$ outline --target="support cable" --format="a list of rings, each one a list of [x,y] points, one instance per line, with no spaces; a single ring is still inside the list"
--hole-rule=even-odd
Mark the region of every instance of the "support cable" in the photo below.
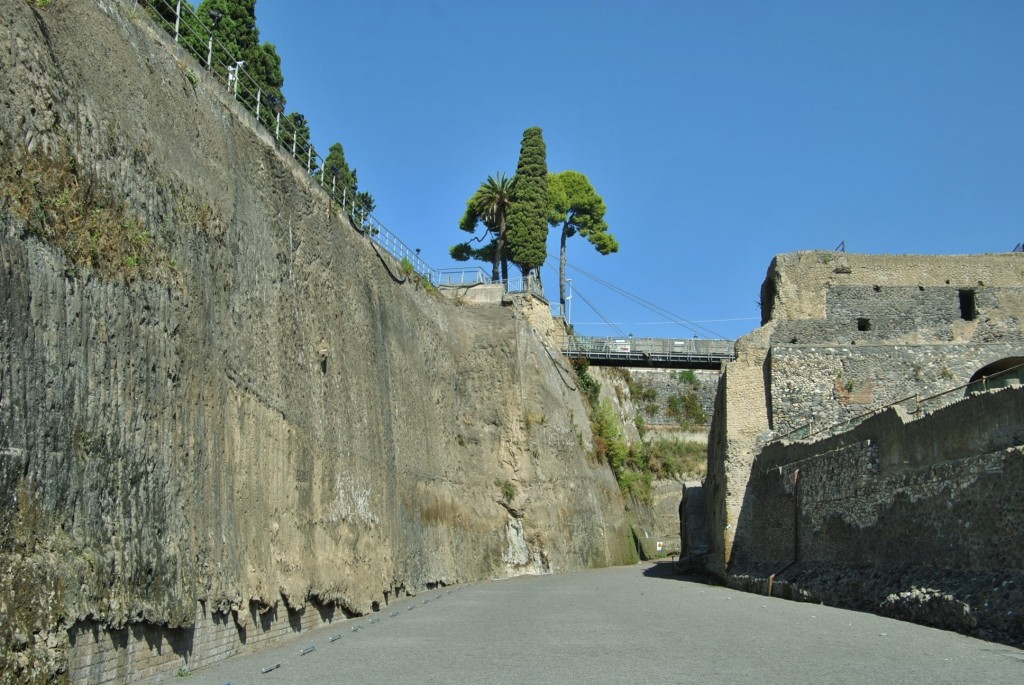
[[[675,323],[701,336],[720,339],[725,339],[726,337],[706,327],[679,316],[659,306],[629,292],[607,281],[572,264],[567,263],[568,267],[582,275],[591,279],[635,303],[653,312],[666,317]],[[578,293],[575,287],[573,293]]]

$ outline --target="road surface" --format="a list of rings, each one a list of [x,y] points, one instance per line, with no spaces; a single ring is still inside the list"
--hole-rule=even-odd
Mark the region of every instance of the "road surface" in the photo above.
[[[515,578],[431,591],[399,600],[372,616],[341,621],[277,645],[271,645],[200,670],[183,680],[191,685],[330,683],[619,683],[643,681],[650,683],[1024,683],[1024,651],[873,615],[743,593],[671,575],[671,564],[664,563],[591,570],[573,574]]]

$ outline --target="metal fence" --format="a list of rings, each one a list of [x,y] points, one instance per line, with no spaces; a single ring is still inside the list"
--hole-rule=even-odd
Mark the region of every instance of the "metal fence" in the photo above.
[[[637,338],[630,336],[620,338],[567,335],[562,343],[565,351],[589,354],[643,354],[658,357],[716,357],[730,359],[735,357],[735,342],[730,340],[694,339]]]
[[[356,230],[370,238],[397,259],[407,261],[415,271],[432,283],[438,282],[438,272],[421,260],[418,250],[410,248],[370,213],[353,190],[338,179],[337,170],[324,168],[326,160],[318,153],[308,139],[308,130],[304,131],[305,122],[283,116],[283,102],[265,89],[247,70],[245,62],[236,58],[214,35],[214,28],[204,23],[190,6],[179,0],[136,0],[137,4],[145,8],[151,17],[171,35],[176,43],[196,58],[198,65],[223,85],[233,98],[251,112],[259,123],[272,134],[278,145],[278,149],[293,158],[306,172],[342,209]]]
[[[492,279],[480,268],[439,270],[431,268],[419,255],[420,250],[411,248],[389,230],[361,204],[358,194],[339,180],[336,169],[325,169],[326,160],[315,149],[309,140],[304,120],[297,122],[287,116],[283,117],[284,102],[268,91],[247,71],[245,62],[236,58],[214,35],[214,28],[203,22],[190,5],[179,0],[136,0],[136,4],[145,8],[150,16],[170,34],[178,45],[194,56],[199,65],[224,86],[234,99],[244,106],[278,143],[278,149],[293,158],[306,172],[341,208],[356,230],[368,237],[397,259],[408,263],[414,271],[434,285],[466,284],[473,283],[491,283]],[[505,281],[506,292],[529,292],[544,298],[540,279],[531,275]]]

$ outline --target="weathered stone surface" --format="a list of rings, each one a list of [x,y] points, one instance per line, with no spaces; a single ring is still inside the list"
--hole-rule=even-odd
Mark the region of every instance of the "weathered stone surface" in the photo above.
[[[1020,645],[1024,639],[1020,593],[1015,591],[1023,567],[1020,500],[1024,487],[1024,423],[1019,368],[1005,377],[978,383],[977,378],[1024,363],[1021,322],[1024,258],[1015,253],[959,256],[882,256],[811,252],[780,256],[772,263],[762,293],[765,325],[737,343],[738,359],[725,367],[710,443],[707,486],[711,539],[710,570],[734,586],[795,598],[869,610]]]
[[[831,252],[799,252],[774,258],[761,291],[764,326],[737,342],[737,359],[726,366],[710,440],[708,482],[712,552],[708,559],[713,573],[724,576],[731,557],[737,522],[746,496],[748,474],[758,451],[769,439],[818,437],[846,430],[871,413],[896,402],[913,413],[934,410],[962,398],[965,385],[985,366],[1024,358],[1024,259],[1020,253],[944,256],[900,255],[860,255]]]
[[[43,682],[66,667],[67,631],[79,622],[110,629],[139,624],[170,631],[194,622],[198,604],[244,624],[249,609],[335,605],[347,612],[369,612],[399,593],[434,585],[627,561],[631,547],[618,488],[608,469],[588,461],[589,421],[568,369],[512,307],[460,307],[418,289],[343,220],[328,216],[326,198],[300,167],[274,150],[274,141],[130,2],[58,2],[39,10],[20,0],[0,0],[0,143],[7,160],[21,155],[73,160],[74,172],[136,216],[166,259],[163,279],[105,279],[33,237],[32,218],[0,202],[0,625],[0,667],[5,682]],[[515,486],[510,502],[502,491],[504,481]]]

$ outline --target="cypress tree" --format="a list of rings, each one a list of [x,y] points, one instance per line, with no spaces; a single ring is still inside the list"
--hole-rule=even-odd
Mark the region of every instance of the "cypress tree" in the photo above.
[[[546,148],[540,127],[531,127],[524,131],[515,179],[515,191],[507,215],[507,245],[511,261],[519,267],[525,276],[545,262],[548,225],[548,175],[546,161]]]
[[[275,119],[271,104],[275,98],[283,105],[284,101],[282,90],[284,82],[280,57],[272,43],[261,43],[255,13],[256,0],[203,0],[195,12],[203,26],[213,27],[212,71],[224,78],[226,68],[233,67],[237,60],[245,61],[244,71],[254,82],[242,81],[238,96],[251,109],[255,108],[256,89],[261,90],[261,119],[269,127]],[[189,37],[191,49],[205,61],[207,48],[208,33]]]

